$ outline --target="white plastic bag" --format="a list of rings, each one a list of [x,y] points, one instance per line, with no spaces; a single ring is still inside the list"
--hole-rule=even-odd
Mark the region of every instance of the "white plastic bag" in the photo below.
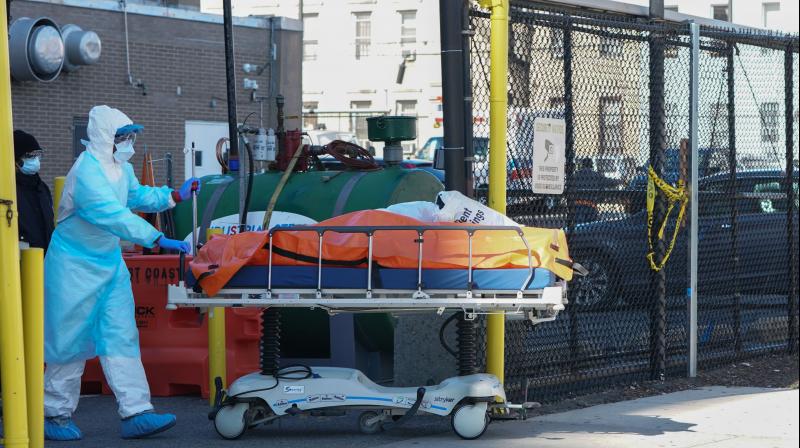
[[[431,202],[423,201],[415,201],[413,202],[408,202],[395,204],[390,206],[383,210],[409,217],[425,222],[438,222],[438,217],[439,209],[437,205]]]
[[[469,198],[457,191],[443,191],[438,194],[436,201],[438,208],[438,222],[449,222],[466,223],[480,225],[519,226],[517,223],[500,213],[476,201]]]

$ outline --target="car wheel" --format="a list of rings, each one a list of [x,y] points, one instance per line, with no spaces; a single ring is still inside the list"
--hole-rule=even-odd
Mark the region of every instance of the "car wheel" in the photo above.
[[[585,276],[574,276],[571,287],[570,302],[576,306],[583,308],[594,308],[600,306],[610,304],[614,291],[612,274],[613,268],[609,262],[599,255],[584,257],[575,257],[575,260],[579,262],[588,272]]]

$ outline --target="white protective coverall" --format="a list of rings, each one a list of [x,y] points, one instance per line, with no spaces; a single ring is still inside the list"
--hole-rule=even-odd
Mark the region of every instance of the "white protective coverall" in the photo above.
[[[99,355],[106,379],[119,404],[119,413],[122,418],[152,410],[149,387],[141,361],[133,298],[129,272],[122,257],[120,243],[121,239],[150,248],[163,234],[131,211],[158,212],[175,206],[168,187],[157,188],[139,185],[131,164],[117,161],[113,156],[114,138],[118,129],[133,122],[124,113],[107,106],[98,106],[91,109],[87,130],[89,142],[68,173],[58,212],[58,223],[45,259],[45,417],[70,417],[77,407],[85,361]]]

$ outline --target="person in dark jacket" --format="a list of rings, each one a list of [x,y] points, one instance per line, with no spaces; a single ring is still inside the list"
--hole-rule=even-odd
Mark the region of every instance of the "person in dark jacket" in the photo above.
[[[20,240],[26,242],[32,247],[47,249],[54,227],[53,201],[50,190],[46,184],[39,176],[40,163],[43,151],[35,137],[21,130],[14,130],[14,148],[16,171],[16,188],[19,218],[19,234]]]

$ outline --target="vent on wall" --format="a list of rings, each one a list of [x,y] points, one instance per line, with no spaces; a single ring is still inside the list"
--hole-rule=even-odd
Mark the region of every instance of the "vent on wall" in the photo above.
[[[49,82],[55,80],[62,71],[76,71],[80,66],[93,64],[99,60],[101,49],[101,43],[98,35],[92,31],[85,31],[76,25],[70,24],[60,29],[54,21],[46,17],[34,18],[22,17],[11,23],[9,30],[9,53],[12,79],[19,81],[32,81]]]

